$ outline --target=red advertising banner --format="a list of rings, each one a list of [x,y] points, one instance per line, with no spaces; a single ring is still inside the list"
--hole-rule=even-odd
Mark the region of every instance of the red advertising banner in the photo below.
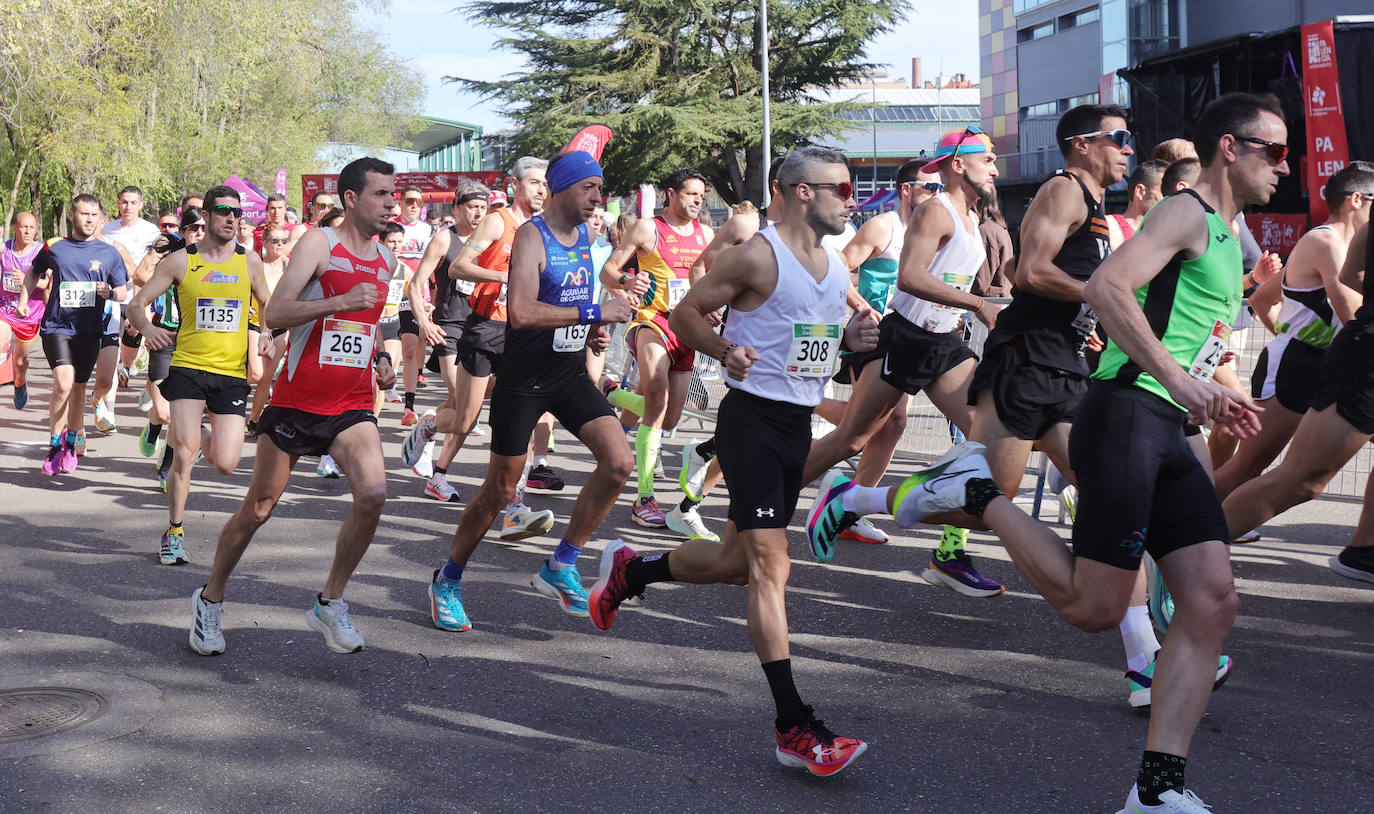
[[[499,172],[404,172],[396,174],[395,187],[398,192],[405,187],[418,187],[428,203],[446,203],[452,201],[459,182],[464,178],[472,179],[493,189],[501,188],[504,192],[503,175]],[[302,176],[303,201],[309,201],[317,192],[324,191],[336,195],[338,188],[338,174],[309,174]]]
[[[1262,249],[1287,258],[1299,239],[1307,231],[1308,215],[1299,214],[1252,213],[1245,215],[1246,224]]]
[[[1334,48],[1333,24],[1329,20],[1302,25],[1303,79],[1306,113],[1309,206],[1312,222],[1318,224],[1326,220],[1328,212],[1323,196],[1327,179],[1348,164],[1349,156]]]

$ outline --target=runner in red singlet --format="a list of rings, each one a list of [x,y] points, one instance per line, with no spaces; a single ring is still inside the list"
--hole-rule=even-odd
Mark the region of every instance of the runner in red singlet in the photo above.
[[[330,454],[346,476],[355,501],[340,530],[332,568],[305,621],[323,635],[331,651],[346,653],[363,649],[364,640],[351,623],[347,603],[341,599],[346,584],[372,540],[386,497],[385,467],[376,421],[371,412],[373,377],[382,390],[394,385],[395,373],[388,353],[373,350],[394,264],[390,253],[374,239],[395,215],[394,166],[376,158],[362,158],[348,164],[339,175],[339,197],[346,214],[340,226],[313,230],[300,241],[265,311],[267,324],[291,328],[288,357],[274,387],[270,404],[260,418],[255,466],[247,495],[221,532],[209,582],[192,595],[191,649],[205,656],[224,652],[220,618],[226,581],[258,528],[266,522],[285,489],[292,469],[300,456]]]

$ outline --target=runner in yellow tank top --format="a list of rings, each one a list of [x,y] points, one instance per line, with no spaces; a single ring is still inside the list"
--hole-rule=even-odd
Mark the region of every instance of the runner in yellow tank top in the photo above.
[[[205,193],[207,229],[201,241],[173,250],[157,265],[150,279],[135,296],[128,315],[154,352],[176,341],[168,375],[158,386],[169,403],[171,418],[168,442],[174,453],[165,488],[168,500],[169,526],[160,543],[160,563],[170,566],[187,562],[182,524],[192,467],[201,451],[219,474],[231,474],[241,458],[249,389],[246,375],[249,335],[249,301],[268,302],[270,295],[261,257],[245,251],[235,240],[242,214],[239,193],[231,187],[218,186]],[[174,286],[181,315],[180,327],[174,332],[155,326],[148,317],[147,306]],[[270,360],[271,339],[268,325],[262,324],[258,350]],[[201,428],[207,407],[210,414],[210,431]]]
[[[668,315],[687,292],[692,282],[689,271],[713,238],[713,230],[698,221],[706,190],[705,176],[693,169],[678,169],[664,180],[666,203],[659,217],[638,221],[600,270],[606,288],[621,291],[638,300],[640,308],[626,340],[636,355],[639,374],[639,395],[616,390],[611,393],[612,404],[641,413],[642,419],[635,444],[639,495],[631,515],[638,524],[650,527],[668,527],[691,538],[717,539],[702,523],[695,510],[695,502],[688,499],[665,516],[654,497],[653,475],[663,430],[674,428],[681,417],[696,352],[678,340],[669,327]],[[638,257],[639,274],[621,273],[633,254]]]

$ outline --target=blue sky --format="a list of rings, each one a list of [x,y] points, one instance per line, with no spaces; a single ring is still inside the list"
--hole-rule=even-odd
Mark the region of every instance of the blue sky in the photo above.
[[[442,76],[492,77],[520,70],[518,56],[494,49],[495,33],[467,23],[457,10],[458,0],[392,0],[389,14],[376,17],[390,43],[392,54],[410,61],[423,77],[429,94],[421,110],[428,115],[481,125],[486,131],[509,126],[495,106],[460,92],[453,86],[443,84]],[[910,58],[922,57],[923,76],[929,80],[937,73],[965,73],[976,79],[978,71],[977,4],[960,0],[915,0],[906,22],[875,39],[868,51],[871,60],[890,64],[890,73],[910,81]]]

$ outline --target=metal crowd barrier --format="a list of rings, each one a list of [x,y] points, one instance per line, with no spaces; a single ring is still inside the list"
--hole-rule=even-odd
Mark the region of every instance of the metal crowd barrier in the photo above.
[[[922,393],[911,400],[906,430],[897,448],[897,455],[920,460],[932,460],[945,453],[952,444],[949,422]],[[684,428],[710,431],[714,426],[716,408],[727,389],[721,378],[718,363],[699,354],[690,385],[689,394],[683,416]],[[1374,448],[1367,444],[1338,474],[1326,488],[1326,496],[1358,499],[1362,498],[1366,481],[1374,467]],[[617,325],[607,357],[606,373],[615,376],[633,390],[637,379],[634,358],[624,341],[625,327]],[[1262,350],[1273,337],[1257,320],[1244,333],[1244,343],[1238,363],[1239,377],[1248,390],[1252,373]],[[971,320],[967,343],[981,358],[988,331],[978,320]],[[1034,454],[1026,473],[1037,477],[1038,484],[1043,485],[1044,468],[1043,455]],[[850,387],[833,383],[827,387],[827,396],[843,401],[848,399]],[[817,416],[813,420],[813,432],[818,437],[832,429],[830,424]],[[1037,515],[1041,496],[1038,486],[1034,499]],[[996,299],[991,302],[1006,303],[1010,299]]]

